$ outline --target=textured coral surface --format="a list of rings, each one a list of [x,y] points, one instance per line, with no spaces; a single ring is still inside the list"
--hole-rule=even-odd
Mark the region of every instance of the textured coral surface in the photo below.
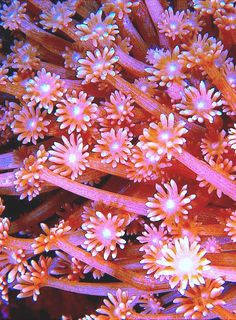
[[[236,122],[236,71],[235,67],[236,21],[236,0],[203,0],[129,0],[7,0],[1,2],[0,17],[0,230],[0,319],[116,320],[171,319],[236,319]]]

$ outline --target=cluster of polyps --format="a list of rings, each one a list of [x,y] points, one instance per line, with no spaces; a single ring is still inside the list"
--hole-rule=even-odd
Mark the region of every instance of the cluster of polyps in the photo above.
[[[18,298],[31,297],[36,301],[43,287],[51,287],[76,293],[108,297],[95,314],[82,318],[89,320],[148,319],[162,319],[214,317],[213,312],[223,319],[233,319],[236,275],[235,255],[236,227],[236,191],[235,176],[236,124],[236,79],[233,51],[235,47],[235,0],[197,1],[174,0],[169,8],[167,1],[153,0],[95,0],[91,1],[71,0],[60,2],[31,0],[24,2],[13,0],[1,7],[2,28],[12,30],[12,44],[4,36],[0,44],[1,49],[0,88],[1,94],[0,119],[0,212],[3,216],[0,221],[0,288],[2,299],[7,301],[12,287],[20,291]],[[16,219],[5,207],[7,202],[3,195],[19,196],[30,201],[38,197],[33,210],[27,209],[28,214]],[[98,280],[110,275],[110,282]],[[89,282],[89,272],[97,282]]]

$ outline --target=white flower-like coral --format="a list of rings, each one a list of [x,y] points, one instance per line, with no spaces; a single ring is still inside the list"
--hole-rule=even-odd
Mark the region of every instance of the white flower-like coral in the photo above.
[[[113,260],[117,255],[117,247],[123,249],[126,242],[122,237],[123,237],[125,233],[124,231],[125,219],[123,218],[119,218],[119,216],[109,213],[106,215],[99,211],[96,211],[94,216],[91,216],[82,226],[83,230],[87,231],[85,235],[86,239],[84,243],[84,247],[91,252],[93,256],[97,255],[100,252],[104,251],[103,257],[106,261],[111,254]]]
[[[63,176],[70,176],[72,180],[75,180],[80,174],[81,176],[86,167],[88,162],[87,158],[89,155],[88,151],[88,145],[84,145],[83,139],[80,134],[76,136],[73,134],[71,134],[68,140],[64,135],[62,138],[63,144],[56,141],[49,152],[50,155],[49,160],[53,163],[50,167],[54,172]]]
[[[205,258],[205,250],[201,249],[199,244],[195,241],[190,243],[188,238],[184,237],[174,241],[175,242],[164,245],[161,251],[161,258],[156,262],[161,266],[158,275],[160,276],[162,275],[168,278],[171,288],[173,288],[178,284],[180,285],[180,289],[185,290],[188,283],[192,288],[196,285],[204,284],[205,281],[201,273],[209,268],[208,264],[211,262]]]
[[[174,114],[172,113],[167,116],[163,114],[161,114],[159,123],[151,122],[148,128],[145,128],[142,135],[140,137],[140,142],[138,142],[138,146],[143,150],[147,152],[145,157],[150,157],[158,161],[161,157],[166,156],[169,160],[172,158],[172,154],[174,150],[181,154],[182,150],[182,146],[186,140],[181,136],[188,132],[184,126],[184,122],[179,122],[175,124]]]
[[[174,222],[179,224],[180,219],[183,219],[184,217],[192,207],[189,203],[197,196],[193,194],[188,196],[187,193],[187,185],[183,186],[180,192],[178,191],[178,187],[175,181],[171,179],[170,183],[165,183],[164,185],[165,189],[160,185],[157,184],[156,187],[157,193],[155,193],[153,197],[148,198],[148,202],[146,204],[148,208],[148,218],[152,221],[157,221],[164,220],[161,226],[167,226],[168,229],[171,230],[171,226]]]

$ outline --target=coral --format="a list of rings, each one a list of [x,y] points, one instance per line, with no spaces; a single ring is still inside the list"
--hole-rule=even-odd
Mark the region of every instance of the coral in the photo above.
[[[117,15],[118,19],[122,19],[125,14],[127,14],[131,13],[133,7],[135,7],[139,5],[139,1],[119,0],[102,0],[103,6],[105,10],[106,11],[110,12],[114,11]]]
[[[166,85],[169,87],[173,82],[182,83],[185,76],[181,63],[179,63],[178,58],[180,53],[180,49],[177,45],[171,53],[169,50],[165,51],[161,49],[160,50],[156,50],[153,57],[148,59],[152,61],[153,67],[151,68],[146,68],[146,71],[152,75],[147,78],[152,82],[157,82],[161,87]]]
[[[184,95],[182,99],[181,103],[175,105],[177,109],[179,109],[181,114],[188,117],[188,121],[197,121],[201,123],[207,120],[212,123],[216,115],[220,116],[222,112],[214,109],[222,105],[222,101],[220,98],[220,93],[215,91],[214,87],[207,91],[205,82],[200,82],[199,89],[191,86],[184,90]]]
[[[2,0],[1,4],[0,75],[0,313],[0,319],[14,317],[25,318],[25,311],[33,318],[42,316],[49,319],[122,320],[205,318],[234,319],[236,269],[235,265],[236,217],[235,209],[236,193],[236,136],[235,15],[236,0],[174,0],[52,0]],[[31,307],[32,299],[17,299],[32,297],[35,305]]]
[[[72,21],[71,16],[75,15],[74,14],[74,10],[73,12],[72,7],[68,7],[68,5],[64,3],[60,2],[57,2],[56,4],[51,7],[50,11],[41,14],[40,17],[41,18],[40,22],[42,25],[44,29],[52,29],[52,32],[56,32],[59,29],[66,28],[71,21]]]
[[[132,310],[131,306],[135,298],[134,296],[129,297],[127,292],[118,289],[115,296],[111,294],[108,293],[108,296],[109,300],[105,299],[103,302],[105,303],[97,310],[97,312],[106,316],[106,317],[100,315],[96,318],[99,320],[105,320],[108,316],[110,320],[128,319],[129,315],[131,315]]]
[[[116,123],[120,125],[125,122],[125,123],[129,124],[131,123],[134,116],[133,112],[134,106],[133,104],[134,102],[131,95],[125,96],[122,92],[116,91],[113,93],[111,93],[110,98],[110,102],[106,101],[100,106],[106,111],[107,115],[106,120],[107,118],[112,126]]]
[[[36,157],[32,155],[31,155],[27,158],[24,159],[22,168],[15,172],[15,178],[16,178],[14,182],[17,191],[20,192],[20,199],[23,199],[28,196],[29,201],[31,200],[38,195],[41,190],[42,186],[42,182],[40,179],[40,171],[43,167],[43,164],[46,162],[47,158],[47,154],[45,150],[43,145],[41,145],[40,149],[37,153]]]
[[[189,32],[186,21],[185,11],[179,12],[178,10],[175,14],[171,6],[168,9],[163,12],[158,23],[158,27],[160,32],[166,34],[164,35],[175,41],[176,37],[181,37],[179,38],[186,36]]]
[[[158,161],[162,157],[166,155],[169,160],[172,158],[172,151],[175,150],[181,154],[182,149],[181,145],[183,145],[186,140],[182,137],[188,130],[184,128],[184,124],[180,122],[175,125],[174,120],[174,114],[172,113],[167,116],[163,114],[160,117],[160,121],[158,124],[153,122],[150,123],[149,128],[145,128],[142,135],[139,137],[140,141],[138,145],[141,149],[147,152],[146,156],[154,159]]]
[[[95,50],[94,54],[89,51],[85,54],[87,55],[85,59],[79,59],[79,66],[77,69],[77,77],[83,79],[82,83],[84,84],[92,82],[93,83],[97,82],[100,80],[105,80],[107,75],[115,76],[116,72],[114,69],[114,63],[118,62],[118,57],[114,55],[116,51],[112,48],[105,47],[105,48],[100,50],[98,49]]]
[[[236,240],[236,211],[233,211],[226,223],[226,227],[225,230],[231,238],[234,243]]]
[[[21,280],[20,278],[19,284],[15,285],[14,288],[21,291],[18,295],[19,298],[33,296],[33,300],[36,301],[40,292],[40,288],[43,287],[45,281],[49,266],[51,265],[51,258],[40,256],[39,262],[37,263],[36,261],[32,260],[30,265],[27,268],[28,271],[23,275],[21,275]]]
[[[175,181],[171,179],[170,183],[165,183],[164,185],[165,189],[161,186],[157,184],[156,187],[157,193],[155,193],[153,197],[148,198],[148,202],[146,204],[148,208],[147,214],[148,218],[152,221],[156,221],[165,220],[162,222],[162,226],[166,226],[170,229],[173,222],[179,223],[180,218],[184,219],[184,215],[188,215],[188,210],[192,208],[192,207],[189,203],[197,196],[195,195],[186,196],[187,192],[187,185],[184,185],[179,194],[178,187]]]
[[[60,99],[65,91],[63,87],[63,82],[64,81],[60,80],[60,75],[52,74],[46,71],[43,67],[43,69],[37,72],[37,76],[29,80],[26,84],[26,94],[22,97],[26,102],[29,101],[28,105],[31,106],[38,102],[38,107],[47,109],[48,113],[52,113],[54,105],[54,103]]]
[[[14,133],[18,135],[18,140],[25,144],[31,142],[36,145],[38,138],[43,139],[48,132],[48,128],[47,128],[50,123],[50,121],[46,119],[47,111],[41,111],[40,108],[31,106],[23,105],[22,108],[18,107],[18,111],[14,115],[14,120],[11,124],[11,127]]]
[[[25,16],[26,7],[26,3],[22,3],[22,4],[18,1],[17,0],[13,0],[11,4],[8,6],[5,4],[3,4],[2,11],[1,9],[0,14],[2,22],[2,26],[6,29],[14,30],[18,29],[22,19],[24,19],[26,15]]]
[[[223,154],[228,152],[227,148],[228,144],[226,138],[226,133],[223,129],[222,131],[218,133],[215,137],[206,136],[206,137],[202,139],[202,142],[200,146],[205,159],[205,160],[209,162],[209,160],[215,158],[215,157],[219,157]],[[229,140],[229,135],[228,138]]]
[[[123,249],[126,242],[122,237],[124,235],[124,231],[121,229],[124,224],[124,219],[120,219],[117,215],[112,215],[110,212],[106,215],[99,211],[95,211],[95,216],[90,217],[89,221],[87,221],[82,225],[82,229],[86,231],[85,237],[88,239],[84,241],[84,245],[88,251],[91,251],[92,255],[97,255],[99,252],[104,251],[104,259],[107,260],[110,254],[114,260],[117,255],[117,246]]]
[[[60,128],[64,129],[68,127],[68,133],[70,134],[75,130],[78,132],[83,131],[87,131],[87,128],[92,126],[93,123],[96,118],[97,110],[98,107],[96,103],[93,103],[94,97],[87,97],[86,93],[82,91],[79,92],[79,94],[74,90],[69,94],[68,92],[66,95],[66,99],[62,99],[61,102],[56,105],[56,110],[55,115],[58,116],[57,121],[61,123]]]
[[[221,172],[222,174],[223,175],[231,180],[235,180],[235,175],[236,167],[233,162],[232,160],[225,158],[224,160],[222,157],[218,157],[215,162],[213,159],[210,159],[209,162],[210,166],[214,168],[216,172]],[[222,192],[211,184],[206,181],[200,175],[198,176],[197,177],[197,181],[200,181],[199,186],[208,188],[208,192],[209,194],[213,192],[214,191],[216,191],[217,196],[220,198],[222,196]]]
[[[97,14],[91,13],[91,14],[89,18],[85,20],[82,24],[76,26],[78,30],[76,33],[80,38],[81,41],[87,41],[91,40],[94,47],[102,47],[109,46],[114,40],[115,42],[115,37],[119,32],[118,27],[115,23],[114,16],[115,18],[115,13],[110,13],[110,14],[106,16],[104,20],[102,20],[102,16],[103,14],[102,10],[98,10]]]
[[[210,37],[206,33],[203,37],[200,33],[196,38],[190,45],[184,44],[182,46],[183,50],[184,49],[179,56],[179,61],[185,66],[189,69],[193,67],[200,66],[204,63],[210,63],[217,59],[221,54],[223,50],[223,46],[221,41],[217,41],[215,37]]]
[[[184,237],[174,241],[174,243],[167,244],[162,247],[161,252],[161,257],[156,262],[162,267],[157,275],[163,275],[171,278],[169,281],[171,288],[173,288],[178,284],[180,284],[180,289],[185,290],[188,283],[192,288],[196,285],[204,284],[205,281],[202,275],[202,271],[209,269],[208,264],[211,262],[204,257],[205,253],[204,249],[200,249],[200,245],[196,242],[189,243],[188,237]]]
[[[49,167],[55,172],[64,176],[70,176],[72,180],[77,179],[78,175],[82,175],[83,172],[86,168],[88,162],[87,158],[89,154],[87,151],[88,149],[88,145],[84,145],[83,139],[80,134],[75,137],[75,134],[71,134],[68,140],[64,135],[62,138],[63,144],[56,142],[54,144],[49,152],[49,160],[54,164]]]
[[[184,315],[185,318],[198,319],[207,316],[210,310],[215,306],[219,305],[223,305],[226,303],[221,299],[219,297],[224,289],[223,285],[224,281],[220,278],[212,280],[208,279],[207,278],[205,284],[191,288],[185,291],[184,297],[174,299],[174,303],[180,303],[180,307],[177,307],[176,312]]]
[[[118,163],[126,164],[128,157],[131,153],[130,149],[132,146],[131,141],[132,137],[131,133],[129,133],[127,129],[120,129],[116,131],[113,128],[108,132],[101,133],[101,139],[97,140],[98,144],[94,147],[92,151],[96,153],[100,153],[102,159],[101,162],[107,164],[111,163],[112,167],[115,168]]]
[[[14,68],[24,71],[28,70],[37,69],[39,68],[40,62],[38,55],[37,47],[31,45],[29,42],[15,41],[14,43],[14,47],[12,48],[12,52],[10,56],[12,60],[11,66]]]

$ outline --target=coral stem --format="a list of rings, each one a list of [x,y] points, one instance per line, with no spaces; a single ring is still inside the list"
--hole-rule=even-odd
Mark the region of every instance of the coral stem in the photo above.
[[[121,267],[115,263],[107,261],[104,261],[104,259],[98,256],[94,257],[89,253],[81,249],[76,247],[64,239],[56,240],[56,244],[58,247],[60,249],[72,256],[85,263],[122,281],[130,284],[134,287],[139,289],[141,288],[144,290],[152,291],[164,290],[168,288],[168,284],[164,285],[156,284],[150,279],[150,280],[146,277],[125,269]]]
[[[222,307],[223,306],[218,305],[213,308],[213,312],[217,315],[223,320],[231,320],[236,319],[236,315],[231,313],[231,312]]]
[[[60,176],[45,168],[41,171],[41,179],[49,183],[53,184],[66,190],[86,198],[95,201],[101,201],[107,204],[116,205],[121,208],[125,210],[142,215],[146,215],[146,208],[145,201],[137,198],[125,196],[126,195],[121,195],[107,191],[106,191],[92,187],[72,181],[69,179]]]
[[[177,160],[181,162],[195,173],[203,178],[225,194],[231,198],[236,201],[236,183],[228,179],[221,174],[217,172],[213,169],[206,163],[196,158],[186,151],[184,150],[182,151],[184,152],[180,153],[175,152],[174,155]]]

